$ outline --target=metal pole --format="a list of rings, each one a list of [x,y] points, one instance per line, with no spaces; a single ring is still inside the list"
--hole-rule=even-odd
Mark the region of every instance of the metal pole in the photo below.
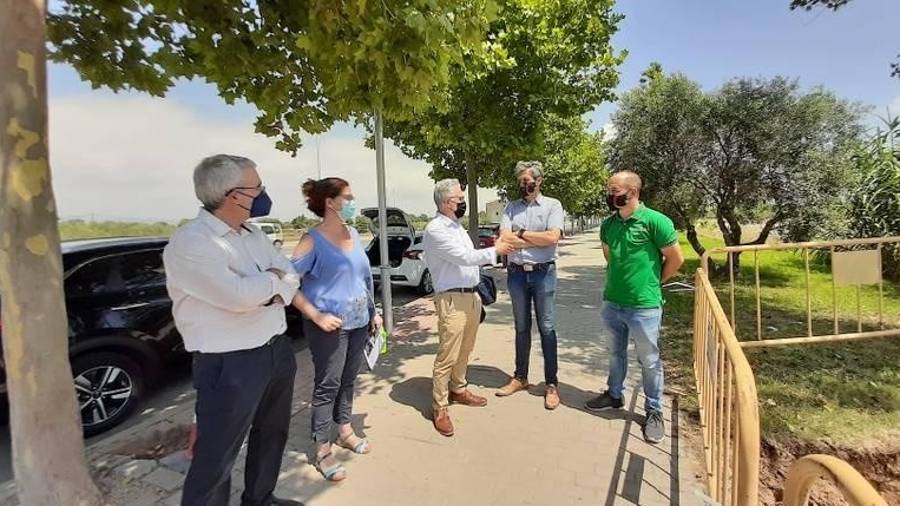
[[[320,137],[316,135],[316,156],[318,181],[322,179],[322,172],[320,160]]]
[[[392,294],[391,290],[390,265],[387,230],[387,215],[384,155],[384,146],[382,116],[380,111],[375,113],[375,138],[377,185],[378,200],[379,246],[381,263],[380,267],[381,277],[382,306],[384,325],[389,334],[393,331]]]

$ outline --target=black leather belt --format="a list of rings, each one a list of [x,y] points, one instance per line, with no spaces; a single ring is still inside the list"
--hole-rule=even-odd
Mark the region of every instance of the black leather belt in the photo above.
[[[529,272],[538,271],[544,271],[548,270],[551,266],[555,265],[555,260],[550,262],[543,263],[523,264],[509,263],[507,268],[511,271]]]
[[[477,291],[477,287],[473,287],[469,288],[455,288],[447,289],[446,292],[467,293],[474,293]]]

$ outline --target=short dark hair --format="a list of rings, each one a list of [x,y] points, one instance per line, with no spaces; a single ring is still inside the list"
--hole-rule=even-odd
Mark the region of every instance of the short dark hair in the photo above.
[[[345,179],[334,177],[330,177],[319,180],[308,179],[302,186],[302,192],[306,199],[308,209],[320,218],[324,218],[325,212],[325,199],[338,197],[349,184]]]

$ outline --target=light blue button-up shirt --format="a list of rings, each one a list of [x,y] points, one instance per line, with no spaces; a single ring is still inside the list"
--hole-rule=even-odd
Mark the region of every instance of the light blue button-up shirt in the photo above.
[[[522,199],[510,202],[506,207],[501,218],[501,230],[516,231],[523,228],[527,231],[540,232],[555,229],[562,231],[564,224],[564,213],[561,203],[557,200],[543,195],[539,195],[531,204]],[[514,252],[509,255],[509,261],[521,265],[529,263],[544,263],[554,261],[558,258],[558,245],[541,247],[532,247]]]

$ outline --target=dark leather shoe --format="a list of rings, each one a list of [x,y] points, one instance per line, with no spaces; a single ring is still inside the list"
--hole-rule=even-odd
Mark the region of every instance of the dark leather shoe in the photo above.
[[[272,497],[269,502],[264,503],[270,506],[304,506],[304,503],[298,501],[286,499],[276,498],[278,497]],[[258,502],[248,502],[242,498],[241,506],[251,506],[265,504]]]
[[[482,407],[487,406],[487,399],[473,393],[468,390],[458,393],[450,392],[449,396],[449,400],[451,403],[465,405],[465,406]]]
[[[448,412],[447,408],[436,409],[434,413],[433,424],[435,428],[441,435],[449,437],[454,435],[454,428]]]
[[[301,502],[293,500],[277,498],[276,496],[272,498],[271,506],[303,506],[305,505]]]

